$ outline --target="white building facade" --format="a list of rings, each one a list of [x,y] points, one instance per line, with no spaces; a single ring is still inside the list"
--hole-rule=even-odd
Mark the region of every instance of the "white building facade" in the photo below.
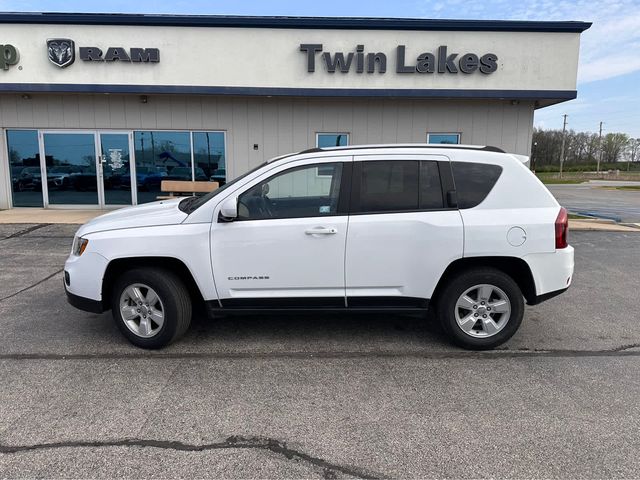
[[[460,143],[496,146],[510,152],[529,155],[535,109],[575,98],[580,34],[591,24],[579,22],[454,21],[450,20],[332,18],[53,14],[0,14],[0,207],[107,208],[153,201],[158,196],[162,179],[198,180],[224,182],[273,157],[318,146],[382,143]]]

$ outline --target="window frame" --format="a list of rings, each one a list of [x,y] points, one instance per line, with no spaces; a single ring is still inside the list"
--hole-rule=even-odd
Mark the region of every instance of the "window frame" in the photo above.
[[[288,172],[305,168],[316,168],[324,164],[333,164],[340,163],[342,166],[341,179],[339,188],[337,205],[335,213],[289,217],[257,218],[253,219],[235,218],[233,222],[247,222],[285,220],[293,220],[307,218],[329,218],[348,215],[350,198],[350,192],[353,163],[348,157],[333,157],[319,162],[317,161],[326,159],[306,159],[304,163],[285,164],[282,169],[278,169],[274,172],[265,172],[265,174],[269,173],[269,175],[264,175],[245,185],[237,191],[233,193],[238,204],[241,196],[259,184],[264,183],[268,183],[270,179],[284,174]]]
[[[397,158],[368,158],[364,157],[354,161],[350,194],[349,211],[349,215],[373,215],[430,212],[451,211],[458,210],[457,206],[450,206],[448,199],[448,192],[455,191],[451,169],[451,163],[449,160],[429,158],[409,158],[413,156],[408,154],[406,159],[399,155]],[[439,208],[425,208],[394,210],[376,211],[354,211],[360,207],[360,194],[362,167],[362,162],[385,161],[393,162],[397,160],[406,160],[419,162],[419,167],[418,176],[422,167],[422,162],[435,162],[438,168],[443,203],[443,207]],[[420,189],[420,183],[418,183],[418,189]],[[420,201],[420,195],[417,200]]]
[[[430,145],[459,145],[461,144],[462,134],[461,132],[427,132],[427,136],[426,143]],[[445,143],[431,143],[429,138],[433,135],[455,135],[457,138],[457,143],[453,144]]]

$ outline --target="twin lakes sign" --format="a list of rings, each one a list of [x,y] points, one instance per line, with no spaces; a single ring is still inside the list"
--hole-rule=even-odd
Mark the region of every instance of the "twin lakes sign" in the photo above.
[[[112,62],[116,61],[136,63],[158,63],[160,60],[160,52],[158,48],[131,48],[128,50],[121,47],[109,47],[104,53],[102,49],[92,46],[90,47],[79,47],[79,57],[82,61],[93,62]],[[73,40],[66,38],[47,39],[47,51],[49,60],[55,65],[61,68],[66,67],[74,63],[76,57],[75,52],[75,44]]]
[[[422,53],[413,60],[406,59],[406,45],[398,45],[395,54],[395,72],[401,74],[421,73],[456,74],[460,73],[471,74],[477,71],[483,74],[490,74],[496,71],[498,58],[496,54],[488,53],[481,55],[473,53],[457,54],[449,51],[446,45],[438,47],[435,53],[428,52]],[[377,72],[383,75],[387,70],[387,56],[384,52],[365,53],[363,45],[357,45],[355,52],[343,53],[345,52],[323,52],[323,44],[300,44],[300,51],[306,55],[307,71],[311,73],[315,72],[317,54],[321,53],[321,58],[329,74],[338,71],[345,73],[352,71],[371,74]]]

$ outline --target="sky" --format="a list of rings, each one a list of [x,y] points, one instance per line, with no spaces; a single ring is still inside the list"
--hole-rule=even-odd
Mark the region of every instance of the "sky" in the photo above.
[[[420,0],[325,0],[313,2],[294,0],[225,0],[103,0],[99,1],[81,0],[0,0],[0,11],[46,11],[146,13],[214,14],[261,15],[397,17],[457,19],[556,20],[575,20],[593,22],[592,27],[582,34],[578,80],[578,99],[537,110],[535,116],[535,126],[547,129],[562,129],[562,114],[568,114],[568,128],[580,131],[598,132],[599,122],[603,121],[603,133],[622,132],[640,139],[640,20],[640,0],[438,0],[434,1]]]

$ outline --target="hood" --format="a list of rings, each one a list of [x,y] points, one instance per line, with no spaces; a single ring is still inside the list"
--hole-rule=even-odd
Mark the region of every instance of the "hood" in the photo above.
[[[78,236],[102,231],[141,227],[168,225],[173,225],[181,223],[186,219],[188,215],[178,209],[178,204],[184,198],[175,198],[177,199],[165,200],[119,209],[97,217],[84,224],[77,232]]]

